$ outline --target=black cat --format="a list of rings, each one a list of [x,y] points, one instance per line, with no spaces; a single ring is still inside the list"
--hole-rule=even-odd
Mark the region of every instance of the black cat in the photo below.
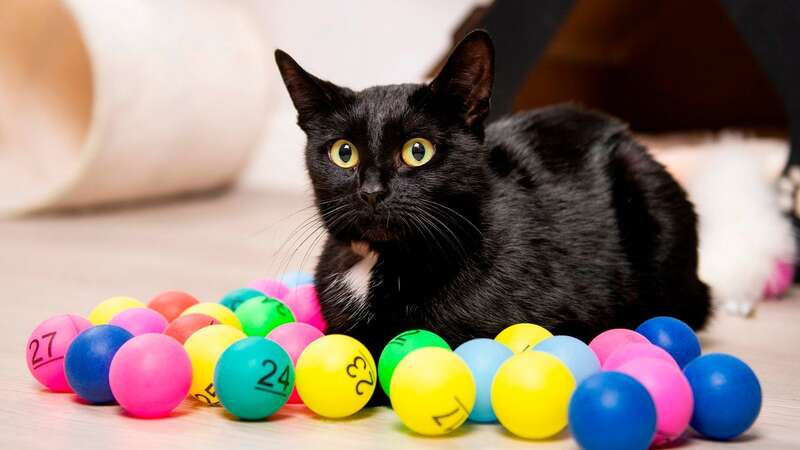
[[[492,337],[512,323],[529,322],[542,325],[555,334],[567,334],[586,340],[611,327],[633,327],[655,315],[673,315],[699,329],[710,314],[709,291],[697,277],[696,217],[684,191],[629,133],[623,122],[565,105],[518,113],[485,127],[493,80],[493,46],[487,33],[475,30],[457,46],[439,75],[431,83],[378,86],[356,92],[313,77],[281,50],[275,52],[276,61],[298,114],[298,123],[307,135],[306,162],[320,216],[330,233],[316,269],[316,283],[330,333],[346,333],[364,342],[377,358],[385,342],[406,329],[425,328],[440,334],[454,347],[473,337]]]

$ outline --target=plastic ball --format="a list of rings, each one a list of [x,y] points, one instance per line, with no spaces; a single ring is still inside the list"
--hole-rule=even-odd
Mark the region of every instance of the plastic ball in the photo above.
[[[519,323],[508,327],[501,331],[494,339],[502,343],[508,347],[516,354],[534,347],[537,344],[545,339],[554,336],[548,330],[538,325],[527,323]]]
[[[167,291],[159,294],[152,298],[148,304],[147,307],[156,311],[163,315],[168,322],[175,320],[180,314],[188,308],[200,303],[195,297],[187,293],[180,291]]]
[[[238,307],[247,300],[257,297],[263,297],[264,293],[255,289],[249,288],[240,288],[242,289],[237,289],[228,293],[221,299],[219,303],[235,312]]]
[[[684,371],[693,392],[695,402],[691,425],[698,433],[711,439],[724,440],[734,439],[749,429],[759,415],[762,401],[762,393],[759,381],[756,375],[748,365],[734,356],[718,353],[713,353],[699,357],[688,364]]]
[[[188,356],[182,345],[168,336],[150,333],[134,337],[121,346],[111,362],[109,377],[111,390],[119,405],[133,416],[151,418],[167,416],[181,403],[188,393],[192,379],[192,367]]]
[[[363,408],[373,394],[377,380],[377,375],[373,358],[365,346],[352,337],[337,334],[322,337],[310,343],[299,357],[296,366],[296,384],[298,393],[307,407],[320,416],[332,418],[342,418],[354,414]]]
[[[395,369],[402,359],[414,350],[425,347],[438,347],[451,350],[450,346],[446,341],[436,334],[430,331],[419,329],[414,329],[401,333],[391,340],[384,348],[379,358],[378,365],[378,377],[381,387],[386,394],[390,395],[391,380]]]
[[[109,382],[109,372],[112,361],[119,348],[134,336],[128,331],[114,325],[99,325],[87,329],[78,335],[69,347],[65,357],[65,373],[69,385],[78,396],[91,403],[101,404],[115,401]]]
[[[288,272],[281,276],[280,280],[283,284],[289,288],[293,288],[298,286],[310,284],[314,284],[314,280],[313,276],[307,273],[300,271],[293,272]]]
[[[548,338],[535,345],[534,350],[551,354],[561,360],[570,370],[576,383],[579,384],[588,377],[600,371],[600,364],[595,354],[588,345],[576,338],[569,336],[560,335]]]
[[[491,399],[491,390],[493,378],[502,363],[513,355],[512,351],[504,345],[492,339],[479,338],[468,341],[456,348],[454,352],[468,365],[474,380],[476,387],[475,403],[469,415],[469,420],[476,422],[495,422],[497,418],[492,408]]]
[[[528,439],[540,439],[554,436],[567,426],[569,400],[575,388],[575,382],[568,367],[552,354],[536,351],[526,351],[514,355],[501,365],[493,381],[492,390],[492,405],[500,423],[513,434]]]
[[[275,328],[283,324],[295,321],[294,315],[290,309],[279,300],[261,295],[263,296],[252,298],[241,304],[237,309],[235,313],[237,317],[242,325],[242,330],[249,336],[255,336],[264,337]]]
[[[111,319],[117,314],[128,309],[137,308],[143,308],[147,306],[140,301],[133,298],[121,296],[108,298],[94,307],[88,316],[88,320],[94,325],[108,324]]]
[[[593,350],[599,361],[602,367],[609,355],[620,346],[630,343],[649,343],[648,339],[633,330],[618,328],[608,330],[599,334],[589,343],[589,347]]]
[[[242,330],[242,326],[237,316],[229,309],[221,304],[208,302],[203,302],[186,309],[180,316],[184,316],[197,313],[207,315],[213,317],[221,323]]]
[[[248,287],[255,289],[270,297],[278,299],[283,299],[290,289],[280,281],[270,278],[259,279],[248,284]]]
[[[247,337],[242,331],[229,325],[221,324],[204,327],[193,334],[184,342],[184,347],[189,356],[193,371],[193,377],[189,393],[192,397],[209,406],[219,406],[219,402],[214,384],[214,371],[220,355],[232,344]]]
[[[246,420],[260,420],[272,415],[285,404],[294,386],[294,371],[290,355],[276,343],[268,339],[257,337],[251,337],[236,342],[223,352],[217,364],[214,379],[217,395],[223,407],[236,417]]]
[[[619,367],[617,371],[630,375],[642,384],[648,391],[655,405],[657,413],[657,428],[653,443],[658,446],[679,439],[688,426],[692,415],[693,405],[693,396],[691,388],[686,378],[679,368],[662,360],[650,358],[645,358],[630,361]]]
[[[118,326],[125,329],[135,336],[147,333],[163,333],[167,325],[167,321],[160,313],[148,308],[134,308],[123,311],[113,317],[108,324]]]
[[[616,370],[621,366],[630,361],[643,358],[652,358],[661,360],[679,368],[677,364],[670,354],[661,348],[648,343],[629,343],[619,347],[608,356],[602,368],[606,371],[612,371]]]
[[[182,344],[193,334],[202,328],[212,325],[220,324],[220,322],[214,318],[205,314],[194,313],[183,316],[177,318],[169,324],[164,331],[164,334],[173,338]]]
[[[307,323],[317,328],[324,333],[327,328],[327,324],[322,314],[315,286],[308,284],[290,289],[282,300],[292,311],[297,321]]]
[[[655,434],[657,417],[655,406],[648,392],[643,385],[628,375],[616,372],[600,372],[589,377],[576,388],[569,405],[569,424],[573,436],[583,450],[644,450],[649,447]]]
[[[29,370],[37,381],[52,391],[57,392],[71,392],[66,377],[64,359],[68,348],[74,339],[83,331],[92,326],[88,320],[80,316],[72,314],[65,314],[52,317],[40,323],[32,332],[27,342],[26,349],[26,361]]]
[[[662,316],[652,318],[642,323],[636,330],[653,344],[667,351],[677,363],[682,368],[701,354],[701,346],[698,338],[692,329],[687,324],[680,320],[672,317]]]
[[[296,364],[298,359],[307,346],[312,342],[322,337],[323,333],[316,328],[308,324],[299,322],[291,322],[277,327],[268,334],[267,338],[277,343],[287,352],[291,359],[293,364]],[[288,400],[288,403],[303,403],[295,386]]]

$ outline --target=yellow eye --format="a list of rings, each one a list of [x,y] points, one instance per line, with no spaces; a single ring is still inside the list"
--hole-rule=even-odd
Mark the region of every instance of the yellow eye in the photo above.
[[[419,167],[429,162],[435,153],[435,147],[429,140],[422,138],[414,138],[407,141],[404,145],[401,154],[403,160],[408,166],[415,167]]]
[[[359,161],[359,156],[356,147],[351,142],[341,139],[335,142],[331,147],[329,152],[329,156],[332,162],[338,166],[345,169],[355,167]]]

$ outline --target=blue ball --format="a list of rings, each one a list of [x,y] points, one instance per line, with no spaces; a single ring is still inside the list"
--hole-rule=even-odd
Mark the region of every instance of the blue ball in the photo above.
[[[512,351],[504,345],[492,339],[479,338],[465,342],[455,349],[455,353],[463,359],[469,367],[476,385],[476,398],[474,406],[469,416],[469,420],[476,422],[495,422],[497,418],[493,410],[491,400],[491,389],[494,376],[500,366],[507,359],[513,355]]]
[[[240,288],[242,289],[237,289],[228,293],[221,299],[219,303],[231,310],[234,311],[243,303],[248,300],[255,297],[264,297],[264,293],[260,291],[250,288]]]
[[[675,360],[681,368],[685,367],[688,363],[701,355],[701,348],[699,340],[693,330],[687,324],[680,320],[672,317],[662,316],[658,316],[650,319],[642,323],[635,331],[643,335],[653,344],[667,351]]]
[[[696,359],[687,365],[684,372],[692,388],[694,399],[694,410],[690,425],[699,433],[711,439],[728,440],[735,438],[743,433],[754,423],[761,409],[762,395],[760,384],[756,375],[748,365],[734,356],[718,353],[711,353]]]
[[[101,404],[113,402],[114,398],[109,383],[109,370],[112,360],[119,348],[133,336],[130,332],[120,327],[109,325],[99,325],[87,329],[78,335],[70,345],[65,356],[65,372],[68,383],[78,396],[91,403]]]
[[[289,288],[293,288],[301,285],[310,284],[314,284],[314,278],[309,274],[299,271],[294,272],[288,272],[281,276],[280,281]]]
[[[558,335],[546,339],[538,343],[533,349],[551,354],[560,359],[570,370],[574,378],[577,385],[590,376],[600,371],[601,367],[600,363],[596,355],[588,345],[578,339],[570,336]]]
[[[650,446],[656,431],[656,411],[654,402],[643,385],[633,378],[620,372],[600,372],[591,376],[578,386],[571,399],[569,407],[569,423],[573,436],[583,450],[644,450]]]

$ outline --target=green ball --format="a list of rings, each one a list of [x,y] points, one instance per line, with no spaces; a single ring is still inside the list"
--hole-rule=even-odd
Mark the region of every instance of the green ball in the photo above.
[[[451,350],[447,342],[435,333],[426,330],[418,329],[414,329],[401,333],[389,342],[384,348],[380,356],[378,366],[378,374],[379,382],[386,395],[390,395],[390,389],[391,379],[395,369],[402,359],[414,350],[425,347],[439,347]]]
[[[219,303],[235,312],[241,304],[250,299],[257,297],[265,297],[264,292],[249,288],[240,288],[242,289],[237,289],[228,293],[221,299]]]
[[[246,420],[260,420],[270,416],[282,407],[287,401],[294,386],[295,375],[291,358],[276,342],[264,338],[252,337],[235,342],[223,352],[216,365],[214,380],[216,394],[223,407],[236,417]]]
[[[248,300],[243,303],[236,309],[235,314],[239,320],[246,335],[264,337],[275,328],[283,324],[295,321],[293,313],[285,304],[278,300],[262,294],[260,297],[256,297]]]

